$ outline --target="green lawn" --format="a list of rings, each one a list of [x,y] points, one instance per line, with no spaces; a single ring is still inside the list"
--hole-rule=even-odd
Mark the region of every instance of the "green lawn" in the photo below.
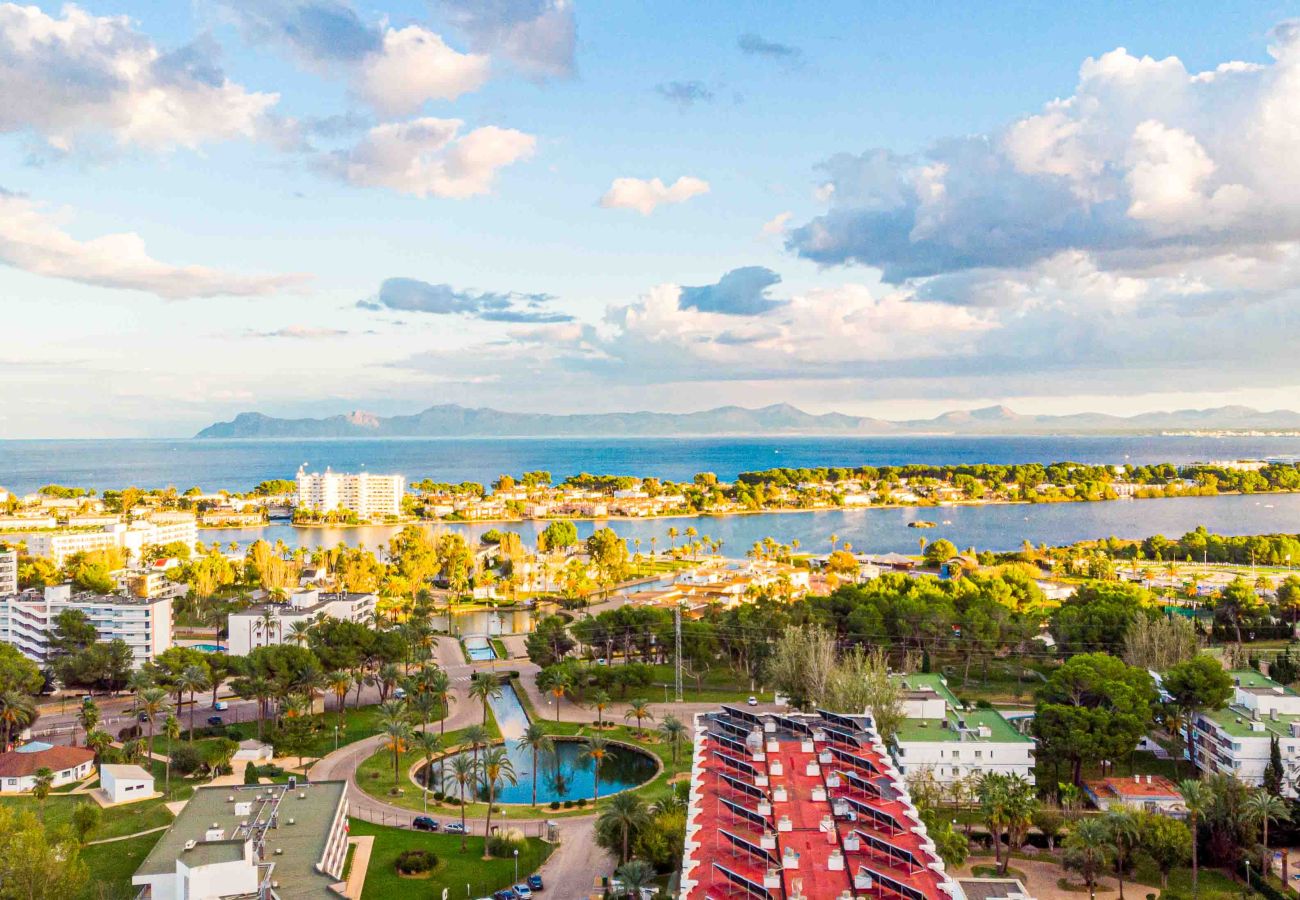
[[[84,847],[81,851],[81,857],[89,870],[90,878],[77,900],[131,900],[139,890],[131,884],[131,877],[163,834],[155,833],[121,841]]]
[[[482,860],[483,838],[470,836],[466,841],[466,850],[461,852],[461,837],[452,835],[430,834],[376,825],[355,818],[350,820],[350,835],[355,836],[373,835],[375,839],[361,900],[382,900],[402,896],[440,897],[443,888],[447,888],[451,897],[460,898],[468,885],[470,898],[490,897],[492,893],[514,883],[515,859]],[[395,862],[398,855],[406,849],[425,849],[433,852],[439,861],[430,878],[419,880],[403,878],[396,873]],[[521,881],[536,870],[549,855],[553,847],[535,838],[529,838],[518,859],[518,871]]]
[[[161,798],[102,810],[100,824],[88,835],[88,841],[131,834],[169,824],[174,816],[163,806],[164,800]],[[80,804],[94,804],[92,799],[82,796],[52,796],[45,802],[44,819],[47,829],[53,829],[70,824],[73,810]],[[8,797],[0,798],[0,805],[28,811],[38,816],[40,804],[28,797]]]
[[[721,667],[708,670],[698,679],[683,671],[683,700],[688,701],[717,702],[732,702],[743,701],[752,695],[762,700],[770,700],[774,697],[771,691],[762,691],[760,685],[751,690],[750,681],[744,673]],[[675,683],[675,674],[673,664],[656,664],[651,666],[652,674],[652,685],[640,692],[654,702],[662,702],[665,686],[671,698]]]

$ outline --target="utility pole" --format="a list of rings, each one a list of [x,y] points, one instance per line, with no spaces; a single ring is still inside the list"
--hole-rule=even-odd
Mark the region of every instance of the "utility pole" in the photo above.
[[[681,639],[681,605],[679,602],[674,609],[675,649],[675,700],[679,703],[683,701],[682,662]]]

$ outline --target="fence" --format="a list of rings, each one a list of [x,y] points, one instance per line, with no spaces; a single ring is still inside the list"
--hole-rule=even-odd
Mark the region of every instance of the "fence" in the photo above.
[[[417,811],[400,811],[388,806],[372,806],[364,804],[349,804],[349,816],[374,824],[405,829],[413,828],[413,819],[427,815]],[[498,833],[500,828],[510,827],[523,832],[526,837],[534,837],[545,839],[552,836],[548,829],[546,820],[519,822],[507,820],[503,821],[493,818],[493,834]],[[440,830],[444,830],[448,824],[460,822],[459,816],[444,818],[438,815],[429,814],[428,817],[439,823]],[[470,835],[482,834],[482,823],[474,820],[466,820]]]

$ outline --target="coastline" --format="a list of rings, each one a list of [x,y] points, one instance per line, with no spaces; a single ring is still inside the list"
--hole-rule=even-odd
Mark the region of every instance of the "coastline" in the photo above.
[[[931,503],[896,503],[855,506],[777,507],[757,510],[700,511],[638,516],[617,515],[455,519],[429,519],[411,518],[392,523],[365,523],[345,524],[281,522],[267,522],[254,526],[199,526],[198,531],[258,530],[274,526],[286,526],[308,530],[343,530],[373,528],[399,528],[410,525],[481,526],[516,525],[527,523],[548,523],[558,521],[587,522],[629,522],[712,518],[721,519],[737,517],[808,513],[906,509],[929,510],[951,507],[1050,506],[1128,502],[1145,500],[1198,499],[1248,495],[1240,491],[1220,491],[1213,494],[1177,494],[1169,496],[1103,498],[1094,500],[1083,498],[1060,499],[1043,501],[1002,499],[946,501]],[[1249,495],[1264,497],[1300,493],[1300,490],[1253,491]]]

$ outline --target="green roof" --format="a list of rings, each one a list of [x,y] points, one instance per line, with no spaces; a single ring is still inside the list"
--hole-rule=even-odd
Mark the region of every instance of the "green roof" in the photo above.
[[[1291,724],[1300,720],[1300,714],[1278,714],[1276,720],[1267,715],[1254,720],[1251,710],[1236,706],[1230,706],[1223,709],[1201,713],[1201,715],[1217,724],[1231,737],[1268,738],[1274,736],[1291,739]],[[1263,731],[1257,731],[1252,728],[1252,722],[1257,722],[1263,726]]]
[[[1292,689],[1270,679],[1253,669],[1229,670],[1229,675],[1233,678],[1234,684],[1246,689],[1265,690],[1273,691],[1280,688],[1282,693],[1291,696],[1296,696],[1296,692]]]
[[[929,689],[940,695],[950,708],[960,708],[961,704],[957,698],[948,687],[942,675],[935,673],[920,673],[894,676],[897,681],[906,685],[909,690]]]
[[[900,726],[896,740],[902,742],[1024,743],[1033,743],[1032,739],[1022,734],[995,709],[978,709],[959,713],[950,710],[945,728],[942,720],[909,718]],[[964,720],[968,730],[964,742],[957,724],[959,719]],[[988,737],[979,737],[977,729],[981,726],[989,728],[992,734]]]
[[[198,789],[134,874],[140,876],[174,873],[177,859],[183,859],[191,865],[242,859],[245,831],[240,827],[244,821],[257,821],[260,804],[257,799],[273,792],[281,796],[277,814],[278,827],[265,830],[265,865],[274,865],[273,879],[279,883],[276,893],[284,900],[327,897],[335,879],[315,869],[324,852],[335,814],[343,798],[346,786],[342,781],[303,783],[291,791],[284,785],[205,787]],[[252,814],[235,816],[235,803],[253,800]],[[224,833],[221,840],[209,842],[203,838],[214,825]],[[192,849],[184,850],[187,841],[197,841]]]

